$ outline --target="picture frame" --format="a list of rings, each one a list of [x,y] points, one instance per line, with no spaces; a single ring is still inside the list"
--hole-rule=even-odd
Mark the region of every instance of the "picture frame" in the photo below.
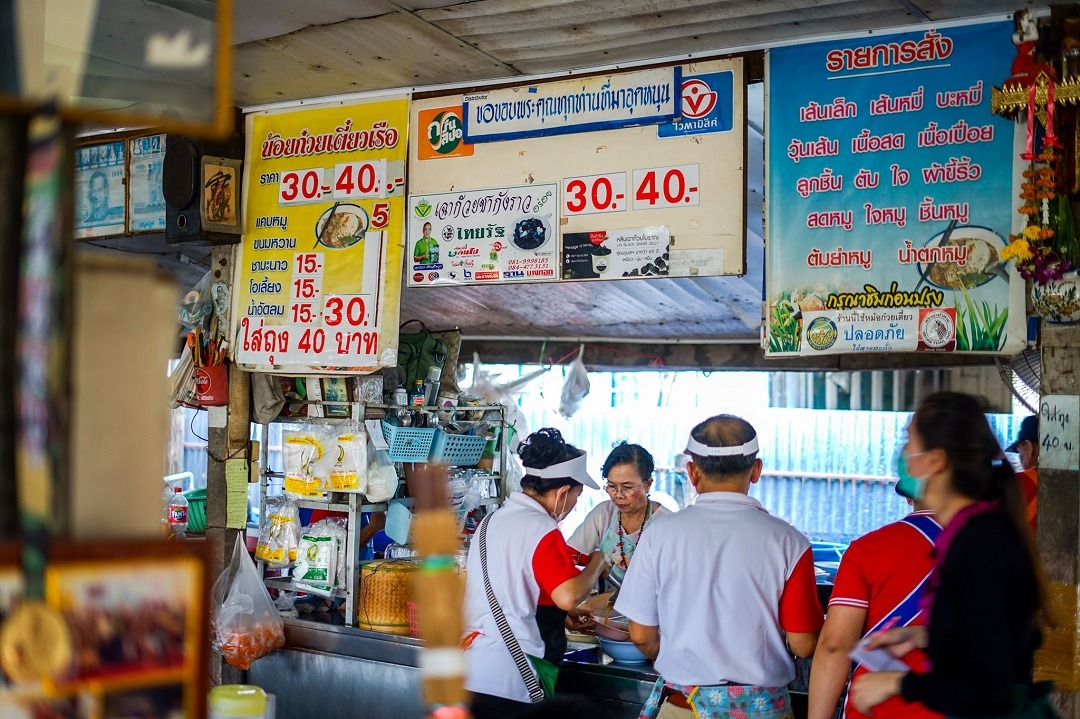
[[[203,231],[237,235],[241,234],[241,218],[240,205],[241,201],[242,161],[234,159],[210,156],[204,156],[201,161],[200,204],[200,217]]]
[[[205,542],[157,542],[111,541],[96,543],[59,543],[53,546],[45,577],[46,603],[64,615],[72,635],[75,658],[67,674],[45,685],[48,693],[61,696],[90,695],[95,702],[95,716],[119,716],[132,703],[155,706],[161,717],[177,712],[186,717],[205,717],[209,649],[206,642],[210,629],[210,576]]]

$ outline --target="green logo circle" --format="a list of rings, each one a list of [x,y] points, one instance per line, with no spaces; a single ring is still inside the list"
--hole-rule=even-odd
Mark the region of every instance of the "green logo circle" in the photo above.
[[[462,122],[457,113],[448,110],[437,114],[429,125],[427,131],[427,138],[434,151],[445,155],[453,152],[461,145],[463,138],[463,131]]]

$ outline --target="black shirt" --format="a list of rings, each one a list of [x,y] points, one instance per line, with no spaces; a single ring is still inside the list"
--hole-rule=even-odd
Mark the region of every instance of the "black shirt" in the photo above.
[[[902,681],[901,692],[905,700],[921,702],[930,709],[954,717],[992,717],[1008,714],[1012,709],[1013,686],[1032,683],[1033,655],[1041,640],[1034,618],[1037,606],[1036,579],[1027,553],[1006,514],[996,511],[975,515],[957,534],[944,561],[929,620],[927,653],[933,669],[926,673],[908,673]]]

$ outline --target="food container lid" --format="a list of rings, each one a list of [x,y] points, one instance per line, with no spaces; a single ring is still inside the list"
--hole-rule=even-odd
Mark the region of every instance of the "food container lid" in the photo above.
[[[258,686],[248,685],[223,685],[212,688],[209,697],[210,713],[224,717],[263,717],[267,707],[267,696],[264,690]]]

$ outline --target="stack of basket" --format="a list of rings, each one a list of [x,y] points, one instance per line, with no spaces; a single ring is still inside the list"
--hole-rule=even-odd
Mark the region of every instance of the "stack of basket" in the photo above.
[[[406,636],[410,634],[409,602],[412,597],[413,574],[419,570],[419,563],[403,560],[375,560],[361,565],[361,578],[358,602],[358,627],[362,629]]]

